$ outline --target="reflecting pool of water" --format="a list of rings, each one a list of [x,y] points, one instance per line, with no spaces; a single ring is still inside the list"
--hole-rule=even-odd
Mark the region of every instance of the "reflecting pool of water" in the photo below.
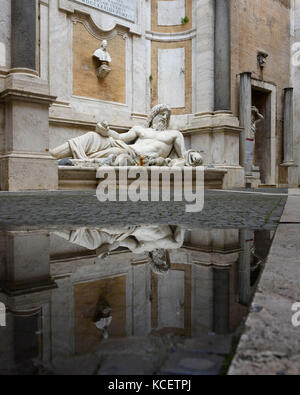
[[[0,326],[0,363],[0,374],[140,374],[213,375],[226,373],[273,239],[286,198],[281,194],[260,195],[220,194],[210,192],[207,196],[205,209],[201,214],[186,215],[182,205],[173,203],[111,205],[96,203],[92,194],[36,195],[0,197]]]

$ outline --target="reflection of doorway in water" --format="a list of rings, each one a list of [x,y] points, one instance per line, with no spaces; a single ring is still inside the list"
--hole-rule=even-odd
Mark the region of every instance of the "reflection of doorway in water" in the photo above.
[[[260,177],[262,184],[269,184],[271,175],[271,92],[267,91],[257,88],[252,88],[252,105],[255,106],[264,117],[264,120],[263,120],[257,124],[256,134],[255,139],[254,166],[259,167],[260,173]]]
[[[42,353],[42,346],[41,317],[40,310],[32,313],[21,313],[13,315],[14,323],[15,362],[23,369],[29,369],[29,371],[34,371],[35,369],[33,364],[33,360],[41,360],[42,358],[41,351]]]

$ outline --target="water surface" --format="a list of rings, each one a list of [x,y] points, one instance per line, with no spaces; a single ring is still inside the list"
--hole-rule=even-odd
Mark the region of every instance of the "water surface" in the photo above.
[[[203,212],[196,214],[186,214],[182,203],[141,203],[107,204],[99,203],[93,193],[79,193],[1,194],[0,199],[0,300],[6,307],[6,326],[0,327],[0,374],[175,374],[213,375],[226,373],[239,337],[270,248],[286,199],[282,192],[271,194],[253,194],[214,192],[207,192]]]

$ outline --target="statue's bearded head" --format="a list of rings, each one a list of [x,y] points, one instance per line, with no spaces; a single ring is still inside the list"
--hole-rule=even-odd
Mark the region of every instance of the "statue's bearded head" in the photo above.
[[[171,112],[170,108],[166,105],[160,105],[162,104],[155,106],[152,110],[148,120],[148,127],[159,131],[168,129],[170,120]]]
[[[169,253],[167,250],[161,249],[156,249],[151,252],[148,253],[150,266],[151,266],[151,270],[156,274],[161,275],[165,274],[169,271],[171,266]]]

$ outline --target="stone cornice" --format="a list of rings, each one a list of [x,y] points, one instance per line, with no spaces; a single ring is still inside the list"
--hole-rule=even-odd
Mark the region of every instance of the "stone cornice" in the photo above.
[[[6,158],[13,159],[23,158],[30,159],[34,160],[39,159],[37,160],[41,159],[45,160],[56,161],[56,159],[51,156],[48,152],[43,153],[43,152],[34,153],[36,152],[17,151],[11,151],[13,152],[0,153],[0,159],[8,159]]]
[[[63,118],[62,118],[50,116],[49,119],[49,123],[52,125],[63,127],[79,128],[81,129],[94,130],[97,124],[97,121],[91,122],[86,121]],[[126,132],[133,126],[127,126],[111,125],[109,126],[113,129],[117,129],[118,131],[122,131]]]
[[[46,95],[46,94],[32,92],[19,89],[5,89],[4,91],[0,93],[0,101],[8,101],[15,100],[26,101],[51,104],[51,103],[55,102],[56,98],[55,96]]]
[[[167,33],[161,33],[150,31],[146,31],[146,39],[153,41],[166,42],[177,42],[190,40],[196,37],[196,29],[192,29],[190,30],[185,32]]]
[[[242,132],[243,128],[230,126],[211,126],[209,127],[206,126],[202,127],[191,127],[180,131],[185,135],[183,136],[198,135],[208,133],[214,134],[219,133],[231,134],[238,135]]]

